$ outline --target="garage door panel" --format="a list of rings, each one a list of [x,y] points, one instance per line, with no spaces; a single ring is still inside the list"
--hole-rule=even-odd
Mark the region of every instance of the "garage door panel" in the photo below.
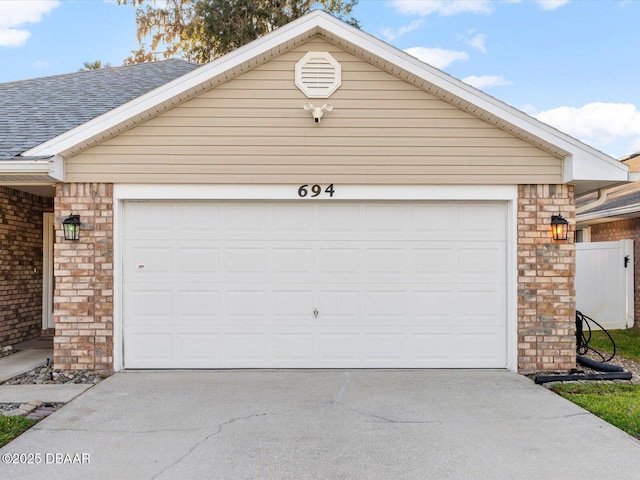
[[[366,274],[387,275],[399,275],[406,276],[408,267],[408,261],[410,257],[410,249],[388,246],[383,248],[377,247],[371,248],[367,248],[365,256],[366,259],[365,270]]]
[[[173,320],[174,309],[173,308],[173,291],[169,289],[162,289],[158,290],[132,290],[125,300],[125,310],[131,312],[131,325],[144,325],[171,324]]]
[[[424,332],[425,331],[414,332],[409,339],[410,348],[413,353],[413,358],[418,362],[423,364],[443,366],[451,363],[451,358],[457,358],[456,335],[448,329],[441,328],[440,331],[436,331]]]
[[[476,244],[458,249],[458,267],[459,279],[468,282],[478,283],[489,282],[494,283],[503,281],[505,276],[506,268],[506,254],[504,244],[498,244],[493,242],[480,246]]]
[[[218,275],[220,272],[219,260],[220,254],[219,248],[211,247],[212,248],[194,247],[176,247],[176,254],[175,252],[176,264],[173,270],[177,273],[186,274],[199,274]]]
[[[413,248],[411,254],[412,272],[420,277],[420,281],[428,281],[423,277],[430,277],[441,281],[447,279],[451,282],[454,278],[454,272],[451,271],[452,264],[454,264],[456,251],[454,248],[443,248],[435,245],[430,247]]]
[[[299,287],[293,287],[288,289],[274,289],[272,294],[273,302],[273,319],[275,324],[281,324],[285,323],[294,325],[298,324],[305,319],[310,320],[313,316],[313,305],[317,303],[313,289],[302,289]]]
[[[362,222],[361,218],[362,214],[361,208],[356,204],[348,204],[344,205],[324,205],[324,208],[318,210],[319,214],[319,221],[317,225],[317,233],[321,234],[332,233],[338,233],[342,234],[350,232],[356,234],[360,234],[362,230],[361,226]]]
[[[212,231],[220,231],[222,227],[220,217],[220,207],[216,205],[210,205],[196,204],[188,202],[176,203],[173,209],[172,229],[176,232],[189,232],[189,235],[205,236],[209,236]]]
[[[237,366],[247,367],[251,365],[260,366],[267,366],[268,336],[265,331],[256,331],[256,328],[237,330],[226,331],[222,336],[221,353],[230,367]]]
[[[199,285],[187,290],[182,289],[176,292],[177,304],[177,316],[181,318],[188,324],[206,325],[220,321],[220,298],[221,294],[219,290],[203,290]]]
[[[318,356],[320,360],[330,366],[332,361],[334,365],[349,365],[349,362],[358,362],[361,358],[361,337],[360,333],[354,331],[350,332],[343,332],[321,331],[317,334],[318,350]]]
[[[234,323],[243,321],[247,322],[264,321],[268,318],[267,303],[267,292],[263,290],[225,290],[222,305],[222,315]]]
[[[494,202],[261,202],[140,202],[126,202],[124,212],[123,317],[125,368],[253,368],[505,367],[506,278],[505,203]]]
[[[314,269],[314,252],[313,248],[281,248],[275,247],[272,252],[272,272],[276,275],[298,274],[307,275],[311,275]]]
[[[128,270],[135,272],[143,272],[147,277],[151,274],[156,273],[168,274],[172,272],[173,268],[173,248],[169,247],[150,247],[147,245],[132,245],[129,250],[129,257],[131,260],[125,264]]]
[[[313,207],[310,205],[299,204],[294,206],[290,205],[275,205],[272,210],[272,230],[274,234],[305,234],[302,238],[309,238],[309,234],[314,232],[314,224],[315,224]]]
[[[396,363],[402,364],[406,359],[408,348],[408,333],[398,333],[395,331],[386,332],[366,334],[364,340],[366,353],[369,360],[377,361],[384,360],[387,365],[392,366]]]
[[[403,207],[384,205],[370,205],[365,210],[366,234],[378,234],[381,232],[399,234],[406,234],[410,232],[411,225],[407,218],[410,213],[410,207]]]
[[[146,366],[141,368],[149,368],[155,364],[161,365],[167,367],[172,358],[172,346],[173,336],[170,331],[163,331],[150,332],[146,329],[132,328],[124,344],[128,346],[131,356],[141,364]]]
[[[483,204],[481,205],[468,205],[459,209],[459,232],[467,238],[477,241],[503,241],[506,227],[506,216],[501,213],[501,205],[497,204]]]
[[[439,285],[433,285],[424,290],[420,290],[412,292],[413,317],[417,323],[421,324],[437,322],[444,323],[451,322],[457,313],[457,305],[455,292],[450,289],[445,289]]]
[[[352,276],[361,274],[361,268],[360,249],[355,247],[349,248],[345,248],[338,246],[324,248],[320,247],[318,250],[319,262],[319,271],[322,280],[327,281],[326,275],[348,275]]]
[[[505,347],[504,342],[504,332],[502,328],[491,329],[487,328],[483,330],[459,334],[459,357],[461,362],[465,365],[471,365],[479,363],[485,363],[489,367],[502,368]]]
[[[305,332],[276,332],[272,335],[271,348],[271,357],[276,365],[281,361],[285,365],[292,361],[296,361],[308,365],[313,357],[314,343],[314,334],[307,331]]]
[[[205,331],[198,331],[194,333],[189,333],[181,332],[174,335],[176,358],[174,361],[180,359],[181,362],[185,362],[188,366],[196,367],[203,363],[213,365],[220,360],[219,344],[220,340],[220,334],[216,333],[209,333]]]
[[[228,205],[224,208],[222,218],[222,229],[229,238],[254,238],[253,235],[260,233],[265,233],[267,230],[267,206],[258,204],[238,204],[236,205]],[[251,235],[247,237],[247,233]]]
[[[237,248],[226,248],[224,253],[223,266],[223,270],[226,275],[248,274],[258,274],[265,275],[267,272],[267,266],[268,252],[266,248],[239,247]]]
[[[497,286],[493,289],[485,288],[461,288],[458,294],[459,307],[458,316],[460,325],[504,325],[503,312],[505,299],[503,291]]]
[[[337,290],[335,285],[319,288],[318,299],[319,312],[318,317],[320,322],[325,325],[329,323],[333,324],[344,325],[345,323],[354,324],[362,317],[361,300],[362,295],[360,290],[354,290],[352,285],[347,285],[343,290]]]

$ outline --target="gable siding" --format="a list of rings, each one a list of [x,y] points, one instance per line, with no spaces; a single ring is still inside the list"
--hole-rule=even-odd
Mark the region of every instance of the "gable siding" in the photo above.
[[[552,184],[562,182],[561,160],[322,40],[316,39],[121,134],[66,160],[66,178],[68,182],[177,183],[219,183],[266,184],[319,182],[365,184]],[[309,99],[294,86],[294,64],[308,51],[328,51],[342,64],[342,86],[328,99]],[[308,102],[316,104],[331,103],[335,110],[326,114],[320,125],[315,125],[310,113],[301,108]]]

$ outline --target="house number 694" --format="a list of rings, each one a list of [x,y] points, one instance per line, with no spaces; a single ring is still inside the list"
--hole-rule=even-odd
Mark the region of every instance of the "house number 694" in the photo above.
[[[329,197],[333,197],[334,193],[334,186],[335,185],[331,184],[326,187],[317,184],[311,185],[306,184],[302,185],[298,188],[298,196],[302,198],[309,196],[311,198],[320,196],[323,192],[329,196]]]

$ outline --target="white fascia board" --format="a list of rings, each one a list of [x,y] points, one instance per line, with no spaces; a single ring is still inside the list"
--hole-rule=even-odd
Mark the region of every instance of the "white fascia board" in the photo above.
[[[4,162],[0,162],[0,173],[18,174],[25,173],[31,174],[38,173],[49,174],[51,169],[51,160],[13,160]]]
[[[600,161],[602,159],[584,151],[578,151],[570,157],[564,159],[563,172],[563,178],[565,183],[569,183],[579,181],[588,181],[595,180],[599,181],[626,182],[630,180],[630,175],[628,166],[622,162],[614,161],[614,163]]]
[[[640,205],[636,204],[637,205],[633,205],[594,212],[576,215],[576,223],[589,222],[589,221],[613,217],[619,217],[624,218],[631,215],[638,214],[640,211]]]
[[[64,177],[64,163],[62,157],[56,156],[52,158],[39,160],[13,160],[4,162],[0,161],[0,175],[36,175],[38,174],[45,175],[56,181],[63,181]]]
[[[535,119],[520,111],[380,40],[339,20],[324,12],[317,10],[202,67],[38,146],[26,152],[25,155],[55,155],[66,151],[177,96],[208,82],[213,78],[247,61],[282,45],[291,39],[319,28],[367,51],[413,75],[467,102],[515,127],[531,134],[567,153],[566,159],[573,157],[572,161],[565,162],[564,178],[566,182],[574,180],[603,180],[602,175],[593,176],[594,171],[617,180],[628,178],[627,167],[611,157]],[[590,164],[583,168],[584,161]],[[590,166],[602,163],[597,167]]]

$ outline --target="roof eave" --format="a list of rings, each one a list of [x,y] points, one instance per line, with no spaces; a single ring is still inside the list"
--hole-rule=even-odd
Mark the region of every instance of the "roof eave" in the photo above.
[[[25,183],[40,182],[62,181],[64,177],[64,163],[62,157],[56,156],[43,159],[13,159],[9,161],[0,161],[0,183],[5,184],[19,182]]]

